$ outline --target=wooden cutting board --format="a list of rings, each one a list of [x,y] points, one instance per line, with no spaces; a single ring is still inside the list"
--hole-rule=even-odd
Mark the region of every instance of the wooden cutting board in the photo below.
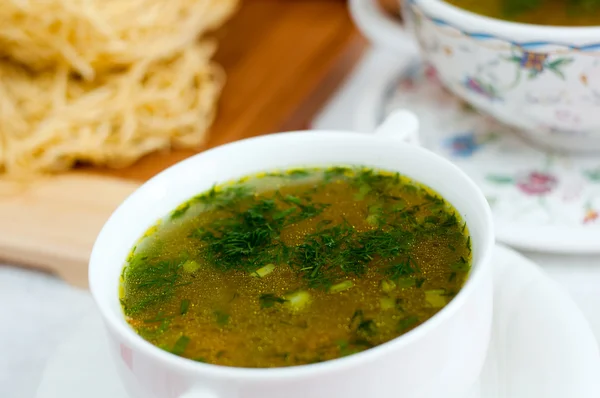
[[[145,180],[182,159],[202,150],[240,139],[274,132],[306,128],[315,114],[357,61],[365,44],[350,20],[344,0],[245,0],[237,15],[215,34],[221,43],[215,59],[226,69],[228,80],[219,105],[219,114],[206,143],[196,151],[176,151],[147,156],[131,167],[119,170],[82,169],[56,177],[44,179],[27,186],[8,186],[10,194],[0,196],[0,261],[47,270],[57,274],[73,285],[87,287],[87,263],[96,235],[113,210]]]

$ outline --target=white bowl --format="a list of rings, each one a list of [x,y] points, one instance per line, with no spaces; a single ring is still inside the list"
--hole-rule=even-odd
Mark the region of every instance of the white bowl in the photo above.
[[[318,131],[283,133],[244,140],[216,148],[192,157],[157,175],[132,194],[112,215],[98,236],[91,255],[89,273],[91,291],[105,322],[118,371],[131,395],[137,398],[189,397],[194,398],[275,398],[388,397],[390,391],[397,391],[399,396],[424,398],[455,397],[467,390],[476,379],[481,369],[489,342],[492,311],[492,277],[490,260],[494,241],[491,213],[485,198],[475,184],[453,164],[414,144],[418,123],[412,114],[401,110],[389,118],[374,137],[350,132]],[[397,339],[355,355],[317,364],[271,369],[247,369],[198,363],[168,353],[143,340],[125,321],[119,301],[119,276],[129,251],[139,237],[158,219],[189,198],[208,189],[216,182],[223,182],[261,171],[302,166],[323,166],[336,164],[369,166],[400,172],[431,187],[453,204],[467,222],[472,236],[473,268],[465,286],[449,304],[428,321]]]
[[[507,124],[522,130],[533,142],[556,149],[588,152],[600,150],[600,65],[598,54],[600,47],[600,27],[558,27],[515,23],[486,17],[463,10],[440,0],[404,0],[403,17],[407,22],[409,31],[413,33],[426,61],[436,69],[439,77],[446,87],[478,109]],[[398,50],[414,47],[414,38],[408,36],[398,23],[392,22],[376,7],[375,0],[351,0],[351,12],[357,24],[373,41]]]

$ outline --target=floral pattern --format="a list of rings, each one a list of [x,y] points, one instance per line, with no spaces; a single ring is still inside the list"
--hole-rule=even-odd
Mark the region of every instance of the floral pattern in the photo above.
[[[448,142],[449,145],[452,149],[454,156],[461,156],[465,157],[470,156],[481,146],[477,142],[474,133],[468,133],[466,134],[461,134],[451,138]]]
[[[411,25],[418,39],[426,62],[436,67],[440,78],[451,91],[470,102],[478,109],[504,122],[522,130],[534,140],[541,140],[551,135],[553,144],[562,149],[567,148],[587,149],[592,142],[599,146],[600,136],[600,84],[598,79],[600,68],[600,42],[582,46],[575,43],[544,41],[517,42],[518,35],[507,30],[504,37],[481,31],[470,32],[467,26],[460,26],[439,16],[428,15],[417,1],[409,0],[407,5],[414,20],[420,22]]]
[[[513,185],[517,188],[524,194],[530,196],[544,196],[553,192],[557,186],[559,181],[554,175],[548,173],[537,171],[532,171],[530,172],[522,173],[516,178],[504,175],[490,174],[485,177],[486,181],[500,185],[509,184]]]
[[[493,140],[497,137],[493,134],[487,135],[488,136],[477,135],[473,132],[468,132],[466,133],[461,133],[452,137],[446,141],[447,145],[451,150],[454,156],[463,157],[467,157],[471,156],[481,148],[484,144]]]
[[[524,51],[521,57],[516,57],[516,60],[523,69],[534,70],[538,72],[542,72],[546,65],[547,61],[549,57],[549,54]]]
[[[495,87],[490,84],[484,82],[476,77],[466,77],[463,83],[464,87],[468,90],[472,92],[480,95],[492,101],[497,100],[502,100],[497,91]]]
[[[428,64],[424,66],[424,75],[427,80],[433,83],[440,84],[439,75],[437,69],[432,65]]]
[[[590,181],[600,183],[600,167],[597,168],[592,170],[593,169],[585,170],[583,173]]]
[[[572,231],[578,231],[595,243],[600,235],[600,163],[597,156],[571,156],[548,152],[529,144],[509,128],[490,117],[481,114],[442,87],[432,69],[411,68],[408,74],[404,74],[382,93],[384,107],[380,115],[380,121],[392,110],[402,108],[413,111],[421,121],[421,141],[430,149],[446,157],[466,172],[481,188],[489,202],[497,221],[509,222],[515,229],[536,228],[546,235],[548,226],[557,227],[556,241],[566,245],[578,235]]]
[[[533,195],[542,196],[551,193],[556,187],[558,183],[558,179],[553,175],[546,173],[533,171],[525,175],[518,179],[516,185],[522,192],[528,195]]]
[[[583,221],[584,224],[589,224],[598,221],[600,218],[600,213],[596,210],[590,208],[586,210],[585,215]]]
[[[560,57],[550,61],[551,57],[550,54],[546,53],[527,51],[522,51],[521,54],[514,54],[506,60],[516,63],[520,68],[529,72],[529,78],[531,79],[537,77],[543,72],[547,70],[552,72],[559,77],[564,80],[565,76],[562,69],[573,62],[573,58]]]

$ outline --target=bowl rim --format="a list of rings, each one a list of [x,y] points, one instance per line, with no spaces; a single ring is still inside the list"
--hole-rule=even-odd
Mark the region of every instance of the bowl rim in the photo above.
[[[576,26],[542,25],[510,21],[478,14],[446,2],[442,0],[406,0],[406,6],[409,7],[416,5],[425,12],[425,9],[435,9],[435,13],[445,16],[438,18],[432,18],[444,21],[455,21],[460,18],[462,26],[475,27],[484,25],[486,30],[491,31],[500,31],[505,32],[507,36],[536,36],[547,37],[548,35],[567,40],[571,38],[575,40],[588,38],[592,40],[600,34],[600,26],[593,25],[589,26]],[[542,44],[570,46],[569,44],[549,41]],[[498,36],[497,39],[509,41],[506,37],[502,37]],[[595,41],[592,45],[596,44],[600,49],[600,41]],[[525,44],[540,44],[543,42],[522,43]],[[449,22],[448,25],[458,28],[459,27]],[[429,18],[433,17],[426,13]],[[551,38],[545,40],[551,40]]]
[[[231,380],[253,382],[294,379],[334,373],[375,361],[388,350],[392,349],[396,350],[409,345],[429,334],[461,308],[491,273],[491,259],[495,242],[491,210],[484,196],[475,183],[461,170],[449,161],[418,145],[409,144],[385,137],[342,131],[313,130],[278,133],[244,139],[213,148],[190,157],[164,170],[143,184],[121,203],[105,223],[94,244],[89,263],[89,284],[91,293],[107,328],[119,335],[122,342],[171,368],[187,374],[197,374],[217,380]],[[102,271],[101,267],[102,259],[111,235],[124,220],[124,207],[141,200],[151,192],[154,187],[169,184],[170,177],[195,167],[209,156],[229,150],[241,150],[246,146],[262,145],[270,141],[281,141],[291,145],[299,140],[305,140],[315,144],[324,139],[329,140],[355,140],[357,145],[362,142],[371,145],[394,145],[406,147],[415,152],[426,161],[431,161],[451,170],[459,177],[476,198],[478,205],[484,214],[482,238],[479,244],[480,259],[472,264],[472,270],[464,285],[450,302],[432,317],[414,329],[385,343],[356,354],[319,363],[286,367],[270,368],[253,368],[233,367],[202,363],[174,355],[159,348],[145,340],[123,321],[123,314],[112,310],[109,300],[111,294],[119,294],[102,287],[97,279]]]

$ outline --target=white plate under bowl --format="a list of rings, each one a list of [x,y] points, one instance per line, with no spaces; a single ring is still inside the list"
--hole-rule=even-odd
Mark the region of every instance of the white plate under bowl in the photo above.
[[[533,263],[510,249],[498,246],[494,255],[494,314],[492,339],[484,369],[477,384],[465,398],[581,398],[600,397],[600,355],[596,341],[583,315],[567,294]],[[110,357],[103,325],[99,315],[95,313],[88,316],[65,341],[49,361],[37,393],[37,398],[128,398],[118,378]]]
[[[387,68],[383,73],[374,75],[362,96],[356,116],[355,127],[358,131],[372,132],[393,109],[404,108],[413,111],[420,119],[422,144],[458,165],[480,186],[490,203],[495,217],[496,233],[499,241],[526,250],[569,253],[600,253],[600,155],[571,155],[549,152],[528,143],[513,130],[471,109],[461,100],[444,89],[439,82],[433,69],[424,68],[416,58],[409,67]]]

